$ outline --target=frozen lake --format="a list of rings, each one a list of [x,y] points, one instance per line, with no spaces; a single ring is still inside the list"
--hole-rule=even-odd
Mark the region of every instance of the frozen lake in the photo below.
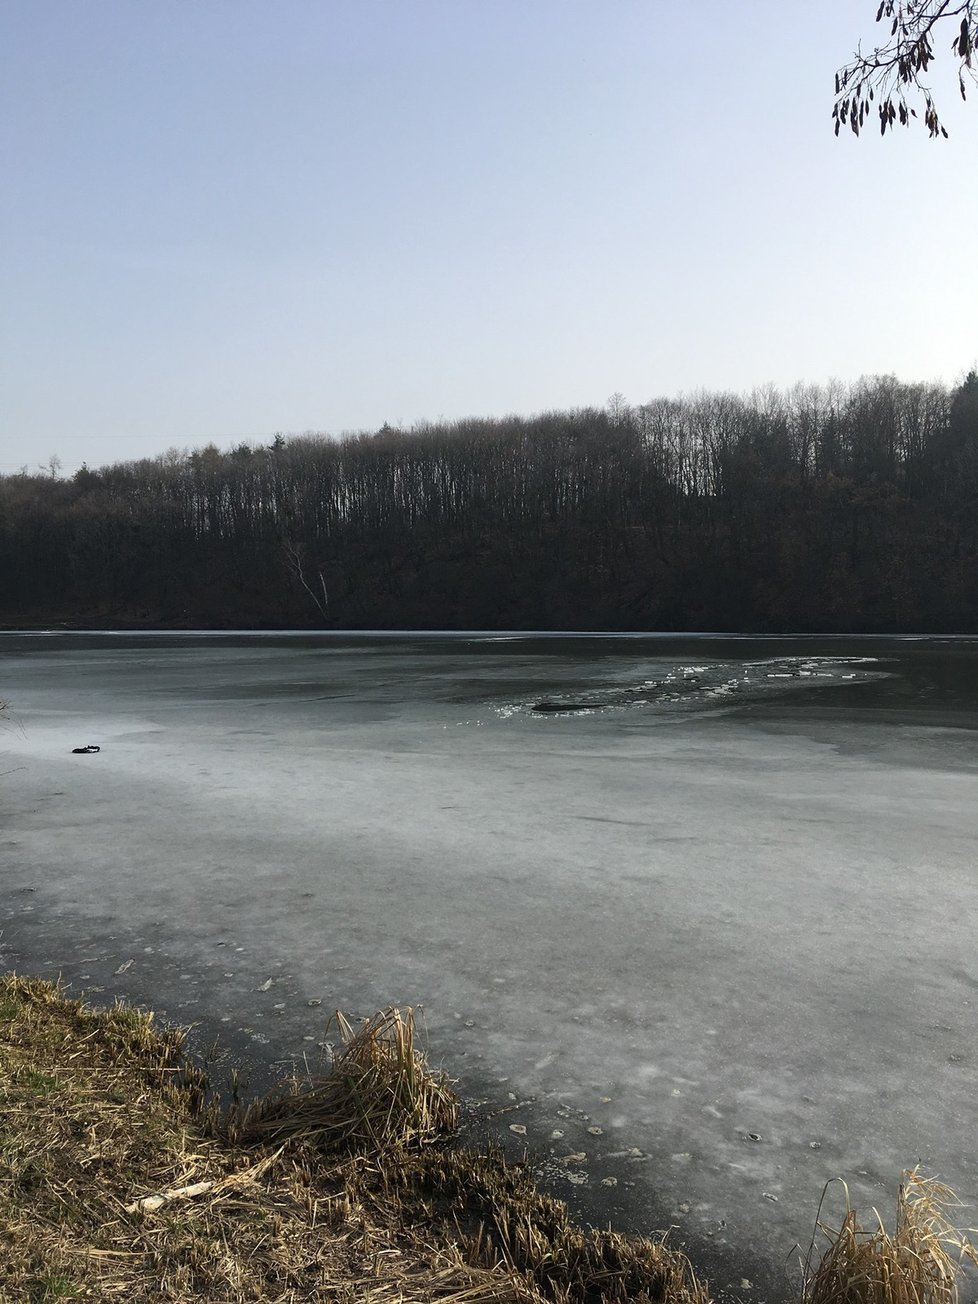
[[[547,1183],[589,1219],[639,1231],[672,1225],[719,1289],[754,1300],[787,1298],[825,1180],[844,1175],[860,1207],[876,1204],[888,1219],[901,1169],[919,1162],[972,1204],[978,1197],[978,946],[978,640],[579,636],[66,634],[0,634],[0,694],[12,707],[1,736],[2,965],[64,979],[94,997],[120,994],[199,1028],[200,1047],[222,1036],[259,1082],[303,1054],[313,1060],[330,1009],[363,1015],[389,1003],[424,1005],[433,1062],[447,1067],[512,1154],[527,1150]]]

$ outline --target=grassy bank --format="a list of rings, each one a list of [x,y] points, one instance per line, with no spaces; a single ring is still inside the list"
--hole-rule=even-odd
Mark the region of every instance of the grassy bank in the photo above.
[[[454,1127],[458,1105],[447,1081],[429,1072],[413,1043],[413,1022],[393,1011],[377,1017],[355,1036],[345,1027],[331,1075],[317,1083],[289,1083],[251,1108],[205,1103],[205,1080],[184,1058],[180,1033],[155,1030],[150,1016],[125,1007],[93,1012],[40,980],[0,978],[0,1299],[11,1304],[74,1299],[208,1301],[464,1301],[468,1304],[644,1299],[671,1304],[707,1304],[708,1296],[682,1255],[654,1240],[631,1240],[572,1227],[563,1206],[537,1192],[527,1174],[493,1154],[464,1153],[440,1139]]]
[[[339,1019],[337,1052],[328,1077],[287,1083],[251,1106],[209,1100],[204,1075],[185,1059],[180,1032],[156,1029],[150,1015],[122,1006],[93,1011],[44,982],[8,975],[0,979],[0,1302],[14,1304],[67,1300],[272,1302],[329,1301],[389,1304],[431,1301],[484,1304],[617,1304],[630,1300],[667,1304],[710,1304],[710,1294],[683,1255],[659,1239],[628,1238],[573,1226],[563,1205],[539,1192],[527,1172],[492,1152],[479,1154],[452,1145],[458,1102],[447,1080],[429,1070],[415,1045],[411,1013],[383,1012],[356,1031]],[[943,1189],[912,1174],[901,1190],[896,1232],[861,1228],[853,1212],[826,1240],[824,1254],[811,1256],[802,1304],[954,1304],[959,1237],[942,1212]]]

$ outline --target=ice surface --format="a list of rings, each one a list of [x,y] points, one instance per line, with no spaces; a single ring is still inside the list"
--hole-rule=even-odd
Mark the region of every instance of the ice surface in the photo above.
[[[506,640],[0,636],[0,691],[15,713],[0,739],[5,964],[144,1002],[253,1051],[255,1081],[275,1063],[317,1054],[327,1013],[337,1006],[362,1015],[390,1002],[424,1005],[432,1049],[518,1152],[527,1147],[549,1182],[588,1216],[636,1229],[675,1223],[722,1287],[760,1298],[786,1297],[794,1244],[806,1245],[823,1182],[845,1175],[858,1203],[890,1208],[901,1168],[919,1161],[972,1201],[977,1197],[976,1088],[978,749],[975,644],[679,644],[650,640]],[[529,708],[538,701],[602,703],[581,713],[538,715]],[[102,746],[99,755],[70,755],[88,742]]]

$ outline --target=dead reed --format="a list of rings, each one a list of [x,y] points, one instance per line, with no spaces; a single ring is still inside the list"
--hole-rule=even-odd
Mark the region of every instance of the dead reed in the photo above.
[[[687,1257],[666,1243],[665,1237],[625,1237],[606,1230],[580,1228],[570,1221],[566,1204],[540,1192],[526,1167],[507,1163],[499,1151],[492,1149],[482,1156],[459,1150],[431,1151],[406,1159],[400,1168],[389,1164],[384,1180],[399,1184],[399,1200],[419,1211],[419,1222],[448,1229],[469,1265],[505,1270],[531,1290],[534,1297],[560,1304],[569,1301],[601,1301],[612,1304],[640,1301],[653,1304],[710,1304],[709,1288],[697,1278]]]
[[[848,1187],[838,1178],[845,1195],[845,1213],[838,1231],[826,1227],[821,1220],[821,1211],[829,1185],[824,1189],[809,1254],[803,1268],[802,1304],[958,1304],[958,1269],[966,1261],[978,1266],[978,1254],[969,1239],[950,1219],[947,1211],[957,1203],[953,1191],[935,1179],[924,1177],[915,1169],[904,1172],[897,1198],[895,1230],[888,1234],[878,1213],[874,1210],[876,1225],[864,1229],[850,1203]],[[816,1264],[815,1241],[821,1235],[829,1242]]]
[[[416,1043],[416,1022],[413,1010],[392,1007],[373,1016],[356,1032],[340,1012],[334,1015],[342,1047],[329,1072],[321,1077],[292,1078],[242,1111],[231,1110],[228,1127],[237,1140],[270,1142],[295,1141],[334,1151],[384,1152],[395,1146],[422,1144],[455,1129],[458,1119],[458,1099],[445,1076],[431,1071]]]

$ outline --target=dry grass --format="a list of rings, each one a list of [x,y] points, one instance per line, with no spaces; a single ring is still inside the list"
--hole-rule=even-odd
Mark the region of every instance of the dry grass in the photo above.
[[[838,1231],[829,1230],[817,1217],[816,1231],[804,1270],[802,1304],[958,1304],[957,1274],[962,1262],[978,1265],[978,1254],[966,1235],[951,1222],[947,1211],[957,1203],[953,1192],[934,1179],[922,1177],[916,1169],[904,1173],[898,1195],[894,1233],[888,1233],[875,1209],[876,1226],[864,1230],[850,1204],[848,1188],[840,1182],[845,1194],[845,1213]],[[815,1240],[820,1234],[830,1242],[816,1265]]]
[[[609,1231],[579,1228],[570,1221],[565,1204],[540,1192],[524,1167],[506,1164],[495,1150],[481,1156],[456,1150],[409,1159],[385,1173],[386,1182],[398,1184],[398,1197],[419,1211],[423,1222],[449,1226],[468,1263],[484,1266],[499,1265],[530,1287],[533,1298],[554,1301],[662,1302],[666,1304],[709,1304],[710,1295],[683,1254],[667,1245],[664,1238],[623,1237]]]
[[[393,1146],[425,1143],[454,1130],[458,1120],[458,1099],[443,1075],[433,1074],[416,1046],[414,1011],[390,1008],[370,1018],[356,1034],[341,1013],[335,1016],[343,1048],[327,1076],[290,1080],[243,1111],[234,1110],[229,1117],[229,1133],[242,1141],[298,1140],[332,1151],[386,1152]]]
[[[457,1103],[444,1079],[430,1073],[415,1046],[413,1018],[390,1009],[355,1034],[341,1021],[343,1041],[334,1076],[281,1089],[247,1111],[203,1109],[205,1079],[184,1060],[180,1033],[154,1030],[151,1016],[123,1007],[93,1012],[46,983],[9,976],[0,979],[0,1298],[3,1304],[39,1304],[63,1300],[297,1303],[325,1299],[341,1304],[594,1304],[643,1299],[669,1304],[709,1304],[684,1257],[657,1241],[635,1240],[573,1228],[562,1205],[539,1194],[526,1172],[493,1154],[481,1156],[429,1144],[438,1128],[453,1127]]]

